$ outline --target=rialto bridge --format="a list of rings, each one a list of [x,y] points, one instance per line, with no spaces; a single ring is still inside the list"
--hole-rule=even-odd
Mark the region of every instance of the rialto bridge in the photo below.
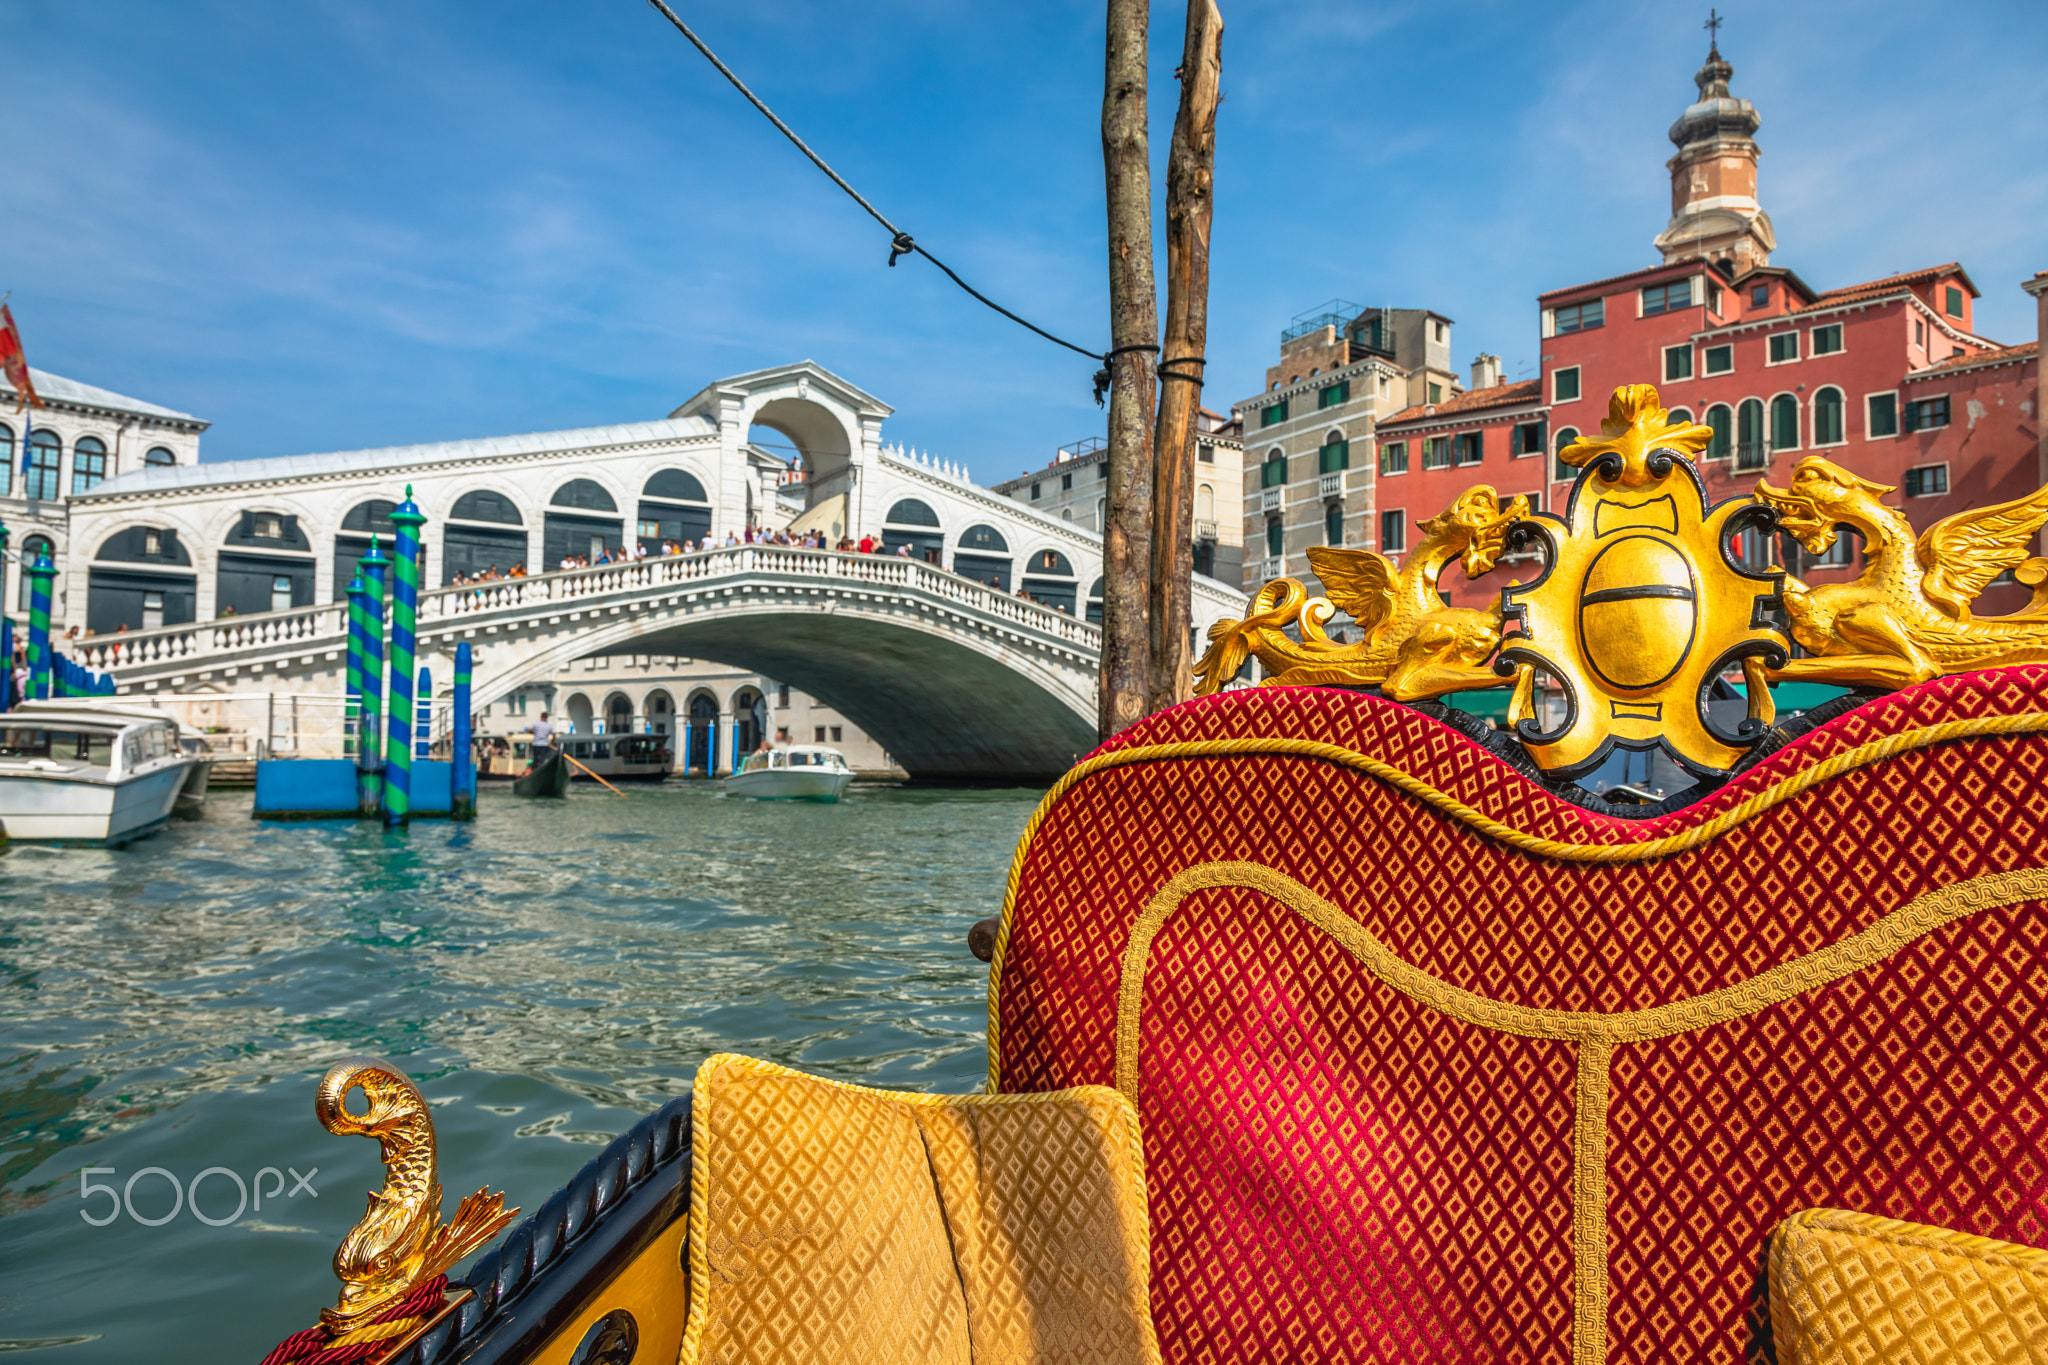
[[[979,488],[957,471],[883,447],[880,428],[891,409],[808,361],[707,385],[664,421],[391,449],[140,469],[70,498],[59,621],[83,628],[63,649],[88,668],[114,673],[123,693],[340,693],[345,662],[345,588],[374,534],[389,552],[389,511],[409,486],[426,517],[420,660],[446,688],[457,642],[473,644],[479,704],[562,674],[571,661],[598,654],[653,653],[713,659],[786,681],[844,712],[917,776],[1040,775],[1059,771],[1093,742],[1102,567],[1100,536]],[[862,555],[743,545],[564,572],[541,572],[571,553],[742,534],[748,526],[873,537],[890,553]],[[1195,627],[1243,610],[1242,593],[1197,577]],[[454,577],[518,564],[529,576],[457,588]],[[764,449],[748,432],[761,427],[783,436],[795,459]]]

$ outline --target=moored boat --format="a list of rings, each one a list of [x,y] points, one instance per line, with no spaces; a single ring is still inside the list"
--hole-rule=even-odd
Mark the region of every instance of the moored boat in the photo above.
[[[13,840],[119,846],[156,830],[184,798],[191,805],[203,800],[212,755],[183,749],[174,720],[147,709],[97,706],[83,701],[30,702],[0,718],[0,825]]]
[[[840,752],[820,746],[795,745],[746,756],[739,771],[727,776],[723,784],[726,795],[761,800],[786,799],[836,803],[852,782],[854,773]]]
[[[572,781],[591,781],[597,778],[624,781],[663,781],[670,775],[672,764],[666,736],[653,734],[622,734],[593,736],[558,736],[558,742],[580,768],[572,767]]]
[[[559,748],[548,747],[535,751],[537,756],[531,769],[515,779],[513,786],[514,794],[522,797],[559,798],[565,796],[571,777],[570,766]]]

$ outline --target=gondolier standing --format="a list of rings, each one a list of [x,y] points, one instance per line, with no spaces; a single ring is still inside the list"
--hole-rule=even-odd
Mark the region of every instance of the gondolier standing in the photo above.
[[[530,761],[530,767],[539,764],[552,747],[552,737],[556,728],[552,725],[547,712],[543,712],[538,721],[525,728],[533,737]]]

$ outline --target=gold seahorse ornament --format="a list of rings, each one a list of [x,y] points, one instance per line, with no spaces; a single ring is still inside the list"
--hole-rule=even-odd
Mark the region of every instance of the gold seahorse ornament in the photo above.
[[[1863,479],[1821,457],[1806,457],[1797,464],[1787,489],[1759,480],[1755,497],[1776,511],[1779,525],[1815,554],[1825,553],[1845,525],[1863,535],[1866,567],[1855,582],[1810,587],[1788,576],[1783,599],[1795,639],[1815,657],[1791,660],[1770,677],[1897,689],[1948,674],[2048,660],[2048,559],[2032,556],[2029,546],[2048,518],[2048,487],[2014,501],[1951,515],[1916,538],[1905,514],[1879,501],[1895,489]],[[1976,618],[1970,605],[1992,580],[2005,571],[2035,591],[2027,609],[2002,617]]]
[[[1297,579],[1281,577],[1262,586],[1242,620],[1217,622],[1209,631],[1210,646],[1194,669],[1199,694],[1215,693],[1238,673],[1248,657],[1257,657],[1269,675],[1266,683],[1379,686],[1385,695],[1404,702],[1504,684],[1487,663],[1499,644],[1502,618],[1498,603],[1482,610],[1447,606],[1437,586],[1441,572],[1457,561],[1471,578],[1490,571],[1504,550],[1511,525],[1531,515],[1527,497],[1517,497],[1503,507],[1493,487],[1481,485],[1466,491],[1448,510],[1420,525],[1424,537],[1398,570],[1388,557],[1368,550],[1313,546],[1306,554],[1328,597],[1312,597]],[[1350,614],[1366,637],[1356,644],[1331,640],[1325,629],[1339,608]],[[1299,642],[1285,634],[1289,626],[1299,631]]]
[[[384,1188],[368,1195],[368,1214],[346,1236],[334,1257],[334,1269],[343,1286],[336,1306],[322,1310],[322,1323],[335,1332],[356,1325],[495,1238],[520,1212],[503,1209],[503,1196],[482,1189],[460,1201],[453,1221],[441,1224],[442,1191],[438,1181],[436,1140],[429,1107],[414,1083],[399,1068],[375,1058],[353,1057],[335,1065],[324,1075],[315,1097],[315,1113],[332,1134],[376,1137],[387,1172]],[[361,1089],[368,1106],[360,1115],[348,1107],[347,1096]]]

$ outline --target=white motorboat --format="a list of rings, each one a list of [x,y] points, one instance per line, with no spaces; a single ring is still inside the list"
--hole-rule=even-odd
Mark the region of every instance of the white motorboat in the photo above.
[[[0,716],[0,828],[14,841],[122,845],[160,828],[183,797],[191,804],[203,799],[212,756],[182,748],[174,720],[147,709],[99,706],[80,700],[31,702]]]
[[[759,799],[788,799],[836,802],[853,780],[854,774],[839,751],[817,746],[789,746],[747,756],[739,771],[723,779],[726,795]]]

